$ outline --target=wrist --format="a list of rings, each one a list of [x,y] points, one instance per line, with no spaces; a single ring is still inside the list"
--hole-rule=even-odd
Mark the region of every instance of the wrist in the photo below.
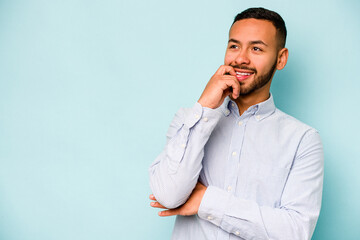
[[[198,102],[204,109],[205,107],[208,108],[214,109],[218,107],[218,106],[213,105],[215,104],[211,104],[207,102],[201,98],[198,100]]]

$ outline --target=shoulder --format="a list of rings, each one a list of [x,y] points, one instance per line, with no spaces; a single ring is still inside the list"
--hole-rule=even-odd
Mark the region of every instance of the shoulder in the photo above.
[[[309,157],[319,164],[323,162],[323,148],[321,139],[318,130],[299,120],[292,116],[285,113],[278,109],[276,109],[273,115],[273,119],[277,121],[278,125],[278,135],[283,145],[281,146],[293,149],[295,159],[307,159]],[[293,145],[293,148],[289,147]]]
[[[319,131],[313,127],[282,111],[276,108],[275,112],[272,115],[269,120],[275,122],[271,125],[276,127],[277,135],[282,141],[293,144],[298,146],[302,143],[312,143],[321,144],[321,141]]]
[[[318,132],[316,129],[303,122],[292,116],[276,108],[275,112],[274,112],[273,116],[277,121],[281,130],[287,131],[303,133],[304,134],[308,132]]]

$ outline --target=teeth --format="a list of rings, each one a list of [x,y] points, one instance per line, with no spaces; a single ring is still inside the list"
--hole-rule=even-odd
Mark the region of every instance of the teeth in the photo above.
[[[237,75],[247,76],[252,74],[250,73],[248,73],[236,72]]]

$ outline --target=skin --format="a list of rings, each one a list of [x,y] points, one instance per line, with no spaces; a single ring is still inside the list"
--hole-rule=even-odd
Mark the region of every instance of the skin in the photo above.
[[[225,56],[224,65],[220,66],[216,73],[212,76],[198,102],[204,107],[215,108],[219,107],[223,102],[225,97],[229,96],[235,101],[238,106],[240,115],[251,106],[266,100],[269,96],[271,81],[276,70],[280,70],[284,68],[286,64],[288,56],[288,49],[284,48],[280,48],[276,36],[276,29],[270,21],[254,19],[244,19],[234,23],[229,32],[229,40]],[[240,82],[236,76],[236,71],[256,72],[248,78]],[[256,89],[252,89],[258,80],[270,73],[270,80],[263,86]],[[271,73],[273,66],[275,71]]]
[[[202,184],[198,182],[189,198],[186,203],[179,207],[174,209],[168,209],[160,204],[156,199],[153,194],[149,195],[150,200],[154,200],[156,202],[152,202],[149,204],[153,207],[158,208],[165,209],[167,210],[161,211],[157,214],[162,217],[177,215],[188,216],[197,214],[198,212],[199,207],[204,194],[207,188]]]
[[[288,56],[288,49],[279,46],[276,29],[270,21],[254,19],[251,18],[238,21],[234,23],[229,32],[229,40],[225,55],[224,65],[220,66],[208,83],[198,101],[202,106],[214,109],[219,107],[228,95],[238,106],[240,115],[251,106],[269,99],[270,87],[275,72],[284,68],[287,62]],[[155,197],[151,194],[149,198],[154,201],[149,204],[155,208],[166,209],[159,212],[159,216],[167,216],[180,215],[187,216],[197,214],[202,199],[207,188],[202,183],[198,182],[192,193],[186,203],[175,209],[168,209],[157,202]],[[242,76],[236,73],[243,72],[250,73],[250,76]]]

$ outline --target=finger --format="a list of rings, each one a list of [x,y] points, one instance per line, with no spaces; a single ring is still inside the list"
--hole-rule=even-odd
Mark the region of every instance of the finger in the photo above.
[[[156,202],[156,199],[154,195],[152,194],[151,193],[149,197],[151,200],[155,200]]]
[[[158,213],[159,216],[164,217],[178,215],[178,209],[172,209],[168,210],[162,211]]]
[[[160,208],[167,209],[167,208],[160,204],[161,203],[155,202],[151,202],[150,205],[155,208]]]
[[[225,65],[224,65],[220,66],[220,67],[215,74],[220,75],[224,75],[228,73],[233,76],[236,76],[236,73],[233,67]]]
[[[232,87],[232,97],[235,98],[235,99],[239,97],[240,91],[240,84],[236,78],[235,79],[231,78],[233,79],[226,79],[225,82],[226,80],[226,85],[229,85],[227,86]]]
[[[240,92],[240,84],[236,77],[228,75],[223,75],[225,76],[221,76],[219,83],[221,84],[220,86],[223,91],[223,96],[227,96],[232,95],[232,97],[236,99],[239,96]]]

